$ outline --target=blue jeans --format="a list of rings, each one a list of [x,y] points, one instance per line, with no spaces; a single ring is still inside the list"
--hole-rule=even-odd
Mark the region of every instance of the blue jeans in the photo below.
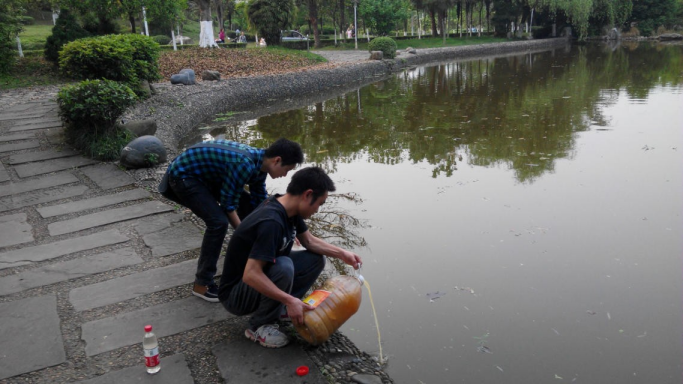
[[[325,257],[308,251],[292,251],[289,256],[278,256],[274,264],[267,265],[264,269],[266,276],[281,290],[301,299],[311,287],[325,267]],[[250,328],[255,329],[262,325],[274,323],[279,317],[283,304],[263,295],[242,281],[241,281],[231,289],[228,301],[222,302],[227,311],[238,316],[253,314],[249,321]]]
[[[214,279],[217,269],[217,264],[229,223],[226,214],[213,195],[208,187],[199,180],[190,178],[180,179],[169,177],[169,184],[183,205],[188,208],[197,216],[205,222],[206,228],[203,238],[195,280],[195,284],[206,286],[214,283]]]

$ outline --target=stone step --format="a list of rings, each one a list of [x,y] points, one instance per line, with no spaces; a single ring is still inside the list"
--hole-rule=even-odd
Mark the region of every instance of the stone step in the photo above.
[[[78,212],[91,209],[100,208],[121,203],[123,202],[132,201],[151,197],[150,193],[141,189],[135,189],[104,196],[72,202],[52,206],[37,208],[38,213],[44,218],[47,218],[72,213]]]
[[[146,246],[150,247],[154,257],[162,257],[175,254],[182,252],[200,248],[202,242],[203,236],[199,228],[192,223],[186,222],[161,231],[143,236],[143,240]]]
[[[152,215],[159,213],[173,211],[172,207],[158,201],[149,201],[141,204],[98,212],[78,217],[73,219],[52,223],[48,225],[48,230],[51,236],[55,236],[114,223]]]
[[[47,161],[23,164],[15,167],[17,174],[22,178],[60,171],[98,163],[97,160],[90,159],[79,156],[64,158]]]
[[[164,267],[152,269],[82,287],[75,288],[69,292],[69,300],[76,311],[83,311],[120,302],[193,282],[197,268],[197,260],[193,259]],[[223,258],[218,263],[218,277],[222,270]]]
[[[51,110],[41,110],[37,111],[29,111],[12,113],[4,114],[0,117],[0,122],[6,122],[18,120],[22,120],[35,119],[44,117],[48,113],[55,113]]]
[[[83,173],[101,188],[105,190],[131,185],[135,183],[135,180],[127,173],[123,171],[113,164],[100,164],[98,165],[82,168]]]
[[[68,198],[82,195],[84,193],[88,190],[88,187],[84,185],[75,185],[71,186],[59,186],[55,188],[41,190],[28,192],[27,193],[0,198],[0,212],[3,212],[20,208]]]
[[[66,357],[60,327],[60,319],[57,312],[57,306],[56,295],[47,295],[19,300],[0,304],[0,324],[2,324],[3,335],[0,339],[0,380],[21,374],[60,364],[66,361]]]
[[[0,142],[16,141],[21,140],[32,139],[36,138],[34,133],[20,133],[18,134],[4,135],[0,135]]]
[[[0,216],[0,248],[34,241],[31,225],[27,223],[27,217],[26,213],[19,213],[10,215]]]
[[[86,344],[85,351],[87,356],[92,356],[123,347],[141,343],[141,330],[148,324],[153,324],[155,334],[159,337],[164,337],[201,327],[230,318],[234,316],[227,312],[221,303],[210,303],[199,298],[193,296],[181,300],[165,303],[110,317],[85,323],[82,326],[82,339]]]
[[[57,121],[32,124],[20,125],[16,125],[9,128],[9,132],[17,132],[35,130],[40,129],[53,128],[57,128],[62,126],[62,122],[58,120]]]
[[[3,185],[0,189],[0,197],[20,194],[36,190],[49,188],[55,186],[63,185],[78,182],[79,180],[77,177],[70,173],[62,173],[33,180],[18,182],[12,182],[7,185]]]
[[[9,164],[14,165],[31,162],[49,160],[54,159],[74,156],[78,155],[78,152],[68,149],[58,150],[50,149],[44,151],[24,153],[10,156]]]
[[[3,182],[10,180],[10,177],[8,172],[0,162],[0,183]]]
[[[283,348],[273,349],[263,347],[243,336],[231,339],[229,343],[223,343],[212,347],[212,352],[216,359],[219,370],[226,383],[275,384],[299,384],[303,382],[311,384],[327,384],[328,382],[317,369],[311,369],[304,379],[296,375],[296,368],[311,361],[307,354],[300,344],[292,343]],[[264,375],[264,364],[267,360],[268,364],[268,375]]]
[[[85,236],[78,237],[40,245],[23,248],[16,250],[0,253],[0,269],[13,267],[30,264],[36,262],[50,259],[78,252],[121,243],[129,241],[129,238],[125,236],[115,229],[113,229]]]
[[[78,384],[113,384],[138,383],[161,384],[194,384],[194,380],[188,367],[184,354],[180,353],[166,357],[160,359],[161,370],[153,375],[147,373],[142,359],[140,365],[109,372],[101,376],[88,380],[76,382]]]
[[[39,147],[40,145],[39,141],[35,140],[19,142],[18,143],[2,144],[0,146],[0,153],[2,153],[21,150],[35,148]]]
[[[0,278],[0,295],[7,295],[36,287],[45,286],[60,282],[107,271],[126,266],[142,263],[143,259],[134,252],[133,248],[125,248],[107,252],[76,259],[60,262]]]

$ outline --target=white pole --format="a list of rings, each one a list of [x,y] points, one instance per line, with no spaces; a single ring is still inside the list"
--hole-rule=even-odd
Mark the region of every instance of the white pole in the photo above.
[[[142,6],[142,11],[144,23],[145,31],[145,35],[149,37],[148,23],[147,22],[146,15],[146,11],[144,6]]]
[[[358,37],[357,18],[357,0],[355,0],[354,5],[354,35],[355,45],[355,49],[358,50],[358,42],[357,35]]]
[[[337,39],[336,28],[335,26],[334,33],[334,38],[335,36],[334,43],[336,47],[337,45]]]
[[[54,9],[53,10],[52,15],[53,25],[56,25],[56,21],[59,15],[59,11]]]
[[[171,29],[171,34],[172,36],[173,48],[175,52],[177,49],[176,40],[175,35],[173,29]]]
[[[17,36],[16,39],[18,48],[19,56],[23,58],[24,56],[22,49],[22,48],[19,36]]]
[[[422,29],[422,22],[420,14],[418,16],[418,22],[419,26],[418,31],[418,38],[421,39],[422,33],[421,35]]]

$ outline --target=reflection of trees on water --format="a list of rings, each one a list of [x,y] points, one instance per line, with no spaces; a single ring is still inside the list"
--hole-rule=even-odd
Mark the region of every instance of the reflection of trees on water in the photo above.
[[[554,171],[555,159],[573,157],[575,133],[610,124],[601,112],[604,106],[614,103],[624,91],[633,99],[644,99],[654,86],[680,86],[682,82],[682,46],[642,45],[636,47],[623,45],[616,49],[599,45],[587,45],[539,53],[454,63],[406,70],[390,79],[303,109],[289,111],[259,118],[256,123],[233,131],[230,135],[256,145],[287,137],[301,143],[308,160],[334,173],[338,164],[363,158],[373,162],[392,164],[406,161],[431,163],[433,178],[440,175],[451,176],[461,162],[481,166],[508,166],[520,182],[531,182],[544,173]]]

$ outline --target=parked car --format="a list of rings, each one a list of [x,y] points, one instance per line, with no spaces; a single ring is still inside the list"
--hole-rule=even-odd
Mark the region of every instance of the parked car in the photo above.
[[[304,35],[297,31],[291,30],[284,30],[282,31],[281,32],[281,41],[304,41],[308,40],[308,37]]]

